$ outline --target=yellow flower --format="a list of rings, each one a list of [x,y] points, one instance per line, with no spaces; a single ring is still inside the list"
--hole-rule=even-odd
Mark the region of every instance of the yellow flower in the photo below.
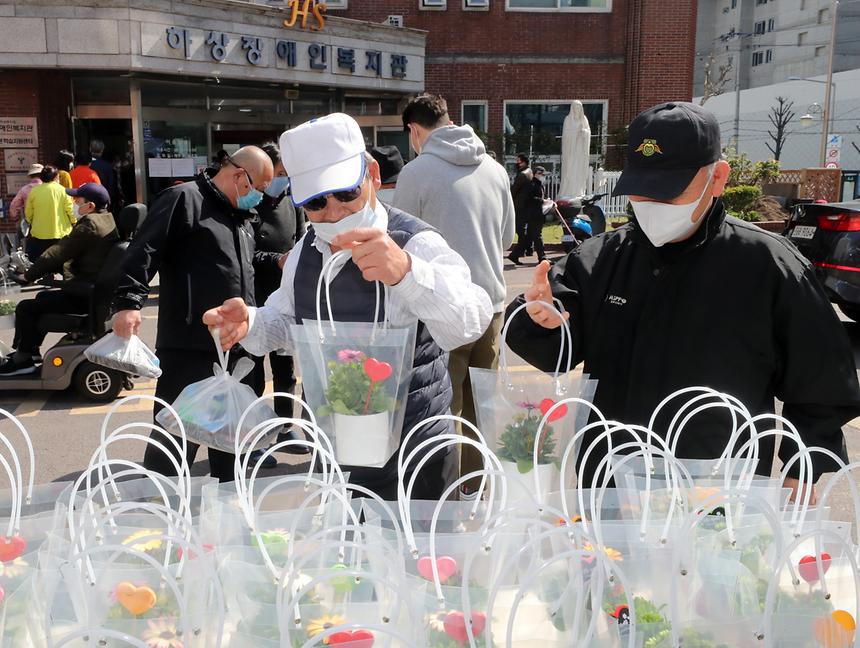
[[[151,648],[184,648],[184,645],[179,637],[175,623],[167,620],[159,619],[147,621],[147,628],[143,633],[141,639]]]
[[[122,541],[122,545],[129,546],[136,551],[147,552],[159,549],[162,546],[161,531],[153,529],[145,529],[134,533]],[[137,541],[146,538],[146,539],[140,542]]]
[[[617,550],[613,548],[609,547],[604,547],[603,551],[606,557],[612,561],[619,562],[623,562],[623,555]],[[586,551],[594,552],[595,548],[589,543],[585,543],[582,548]]]
[[[346,623],[346,619],[338,615],[325,615],[319,618],[310,620],[307,626],[307,632],[308,638],[312,638],[330,628]],[[323,641],[323,645],[328,645],[330,640],[326,637]]]
[[[4,563],[0,561],[0,578],[14,579],[24,574],[29,567],[29,563],[22,558],[18,557],[12,561]]]

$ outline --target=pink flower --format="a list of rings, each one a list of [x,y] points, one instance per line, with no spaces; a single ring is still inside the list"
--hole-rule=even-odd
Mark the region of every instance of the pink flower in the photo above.
[[[539,409],[539,404],[527,401],[517,403],[518,407],[523,409],[530,410]]]
[[[342,362],[346,363],[360,361],[365,357],[361,351],[346,349],[338,351],[338,359]]]

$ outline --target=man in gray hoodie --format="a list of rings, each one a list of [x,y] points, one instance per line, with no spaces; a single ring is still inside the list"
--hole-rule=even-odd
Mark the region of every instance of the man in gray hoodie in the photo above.
[[[438,229],[449,245],[465,259],[470,268],[473,282],[487,291],[493,303],[495,315],[488,329],[478,341],[450,352],[449,367],[454,390],[452,412],[472,422],[475,418],[468,367],[496,368],[498,356],[498,338],[502,323],[507,288],[503,276],[503,255],[514,239],[515,217],[507,171],[487,154],[483,143],[469,125],[457,126],[451,122],[444,97],[424,94],[411,101],[404,110],[402,119],[412,147],[419,155],[400,171],[392,203],[394,207],[414,215]],[[465,474],[483,467],[481,456],[471,448],[463,447],[460,473]]]

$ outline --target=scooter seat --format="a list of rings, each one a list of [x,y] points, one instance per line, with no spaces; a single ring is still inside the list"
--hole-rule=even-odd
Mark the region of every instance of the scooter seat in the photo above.
[[[86,330],[89,315],[83,314],[69,314],[53,313],[44,315],[39,319],[38,326],[41,331],[45,333],[63,333],[82,332]]]

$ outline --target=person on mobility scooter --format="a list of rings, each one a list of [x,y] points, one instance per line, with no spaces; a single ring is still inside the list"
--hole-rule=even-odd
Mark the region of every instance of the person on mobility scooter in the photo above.
[[[130,239],[145,215],[147,209],[142,205],[131,205],[123,210],[115,220],[110,212],[108,193],[100,184],[87,184],[67,192],[73,199],[78,220],[71,233],[50,248],[17,280],[24,285],[47,275],[63,271],[64,281],[53,284],[56,288],[39,292],[34,299],[21,300],[16,309],[14,351],[0,365],[0,389],[63,389],[74,383],[79,392],[90,400],[101,401],[113,400],[125,385],[131,387],[127,374],[95,365],[84,359],[83,351],[105,333],[110,298],[117,282],[119,269]],[[64,337],[41,358],[39,349],[47,333],[64,333]]]

